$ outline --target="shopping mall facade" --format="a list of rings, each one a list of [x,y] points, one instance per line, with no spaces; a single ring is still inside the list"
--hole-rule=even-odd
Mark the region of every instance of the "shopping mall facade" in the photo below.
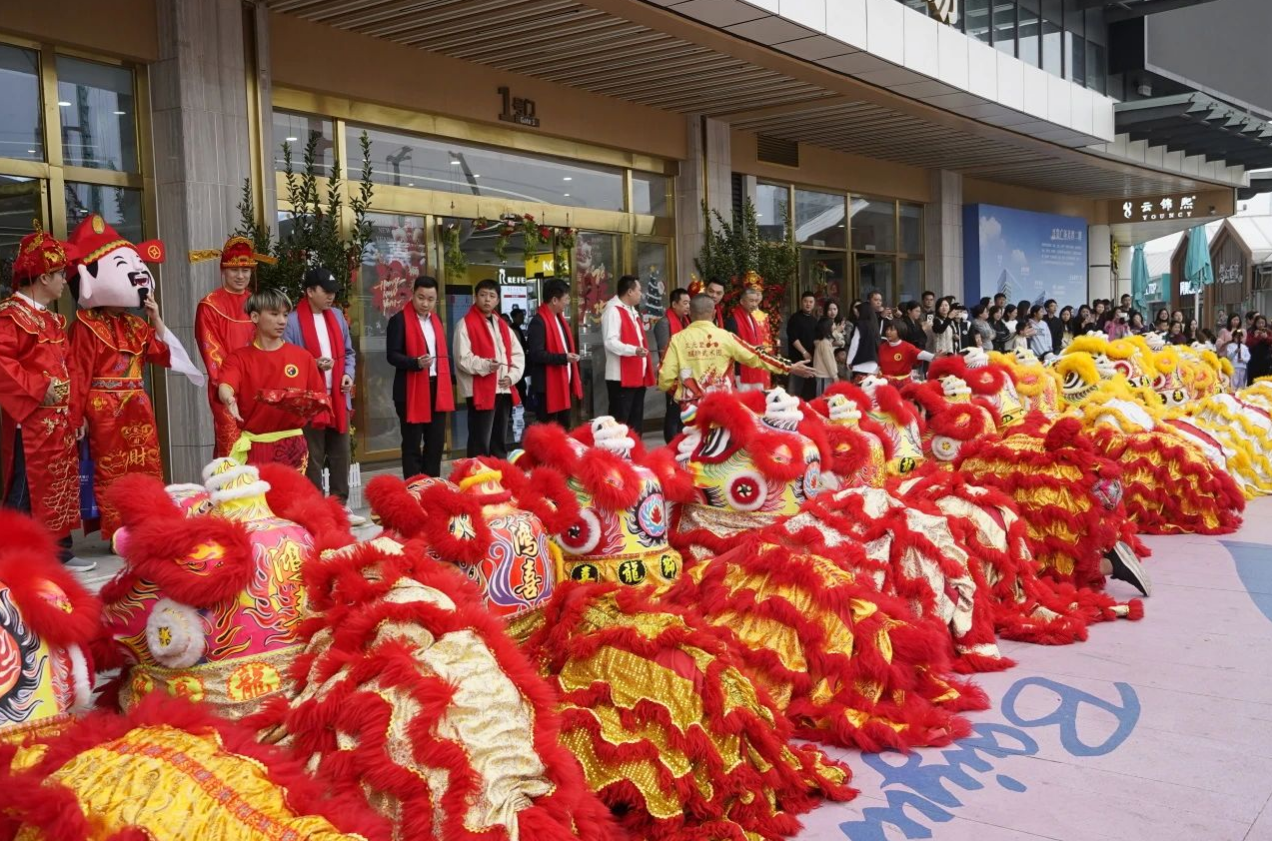
[[[687,284],[704,237],[704,204],[727,218],[749,198],[767,236],[793,235],[801,250],[800,284],[846,300],[874,287],[896,301],[929,289],[970,299],[1003,287],[1015,297],[1083,299],[1114,296],[1118,247],[1224,218],[1254,169],[1272,165],[1261,92],[1204,78],[1172,44],[1209,9],[1266,16],[1261,0],[1184,4],[1174,0],[651,0],[267,0],[56,1],[10,4],[0,22],[0,249],[9,252],[34,217],[61,236],[88,212],[102,213],[127,237],[162,237],[171,256],[218,246],[238,225],[242,188],[251,183],[264,222],[288,218],[281,149],[317,136],[318,168],[357,183],[362,133],[371,141],[373,238],[349,309],[360,354],[357,443],[363,461],[394,456],[398,442],[383,335],[401,289],[422,272],[440,278],[446,322],[462,318],[477,280],[493,276],[505,284],[505,306],[534,307],[540,279],[561,268],[571,276],[580,340],[594,350],[592,380],[603,376],[596,306],[624,273],[641,275],[657,313],[670,290]],[[172,478],[189,479],[211,454],[211,426],[202,392],[181,381],[155,379]],[[159,272],[163,318],[191,346],[195,303],[219,282],[215,266],[172,259]],[[529,214],[550,231],[534,248],[472,224],[510,214]],[[604,411],[604,389],[589,384],[583,414]],[[446,245],[462,249],[467,269],[447,268]],[[462,444],[463,418],[458,412],[452,442]]]

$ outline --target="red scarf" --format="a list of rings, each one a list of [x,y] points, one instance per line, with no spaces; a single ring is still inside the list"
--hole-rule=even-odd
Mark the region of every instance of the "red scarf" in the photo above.
[[[725,329],[725,320],[722,307],[721,308],[718,304],[715,309],[715,325],[721,329]]]
[[[653,386],[655,381],[649,356],[622,356],[621,361],[621,384],[624,388]],[[620,340],[624,344],[647,349],[644,333],[637,320],[624,305],[618,305],[621,321]]]
[[[687,317],[682,317],[678,315],[672,310],[668,309],[665,314],[669,327],[669,338],[674,336],[682,329],[687,326],[689,322]]]
[[[767,348],[768,338],[766,325],[762,327],[759,320],[739,306],[733,310],[732,317],[736,325],[739,338],[745,343],[755,349],[763,350]],[[740,379],[743,384],[760,383],[764,388],[768,388],[770,379],[768,371],[762,368],[739,365],[740,371]]]
[[[490,335],[487,319],[474,305],[466,314],[464,321],[473,355],[486,359],[495,359],[496,355],[493,341]],[[493,410],[496,400],[498,379],[508,374],[507,369],[498,370],[483,376],[472,376],[473,408],[479,411]],[[491,315],[497,322],[505,354],[505,359],[511,365],[511,337],[508,325],[501,317]],[[510,392],[513,405],[521,405],[518,391],[514,387]]]
[[[440,320],[435,312],[429,315],[434,334],[435,348],[429,349],[417,313],[413,307],[408,306],[401,311],[406,322],[405,341],[407,355],[414,358],[426,355],[436,356],[438,390],[436,411],[440,413],[454,410],[448,349]],[[407,423],[430,423],[432,419],[432,399],[429,368],[416,371],[408,371],[406,377]]]
[[[545,398],[548,413],[555,413],[569,409],[571,405],[571,397],[581,401],[583,392],[578,362],[570,362],[567,375],[567,367],[559,365],[545,365]],[[544,321],[546,351],[553,354],[576,354],[574,338],[564,316],[553,312],[549,306],[545,304],[538,309],[538,316]],[[561,330],[554,329],[559,323]],[[565,335],[565,345],[561,342]]]
[[[332,384],[330,391],[332,410],[318,415],[309,424],[315,428],[334,428],[340,434],[348,433],[348,403],[340,387],[344,372],[345,360],[343,335],[334,309],[326,309],[323,314],[328,335],[333,365],[331,370]],[[308,304],[301,304],[296,312],[305,347],[315,359],[323,357],[312,312]]]

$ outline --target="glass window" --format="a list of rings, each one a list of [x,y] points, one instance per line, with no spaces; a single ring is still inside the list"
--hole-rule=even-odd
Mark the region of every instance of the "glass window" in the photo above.
[[[99,214],[124,238],[134,243],[146,240],[143,229],[143,198],[141,190],[83,183],[66,182],[65,193],[68,233],[73,231],[79,223],[93,213]]]
[[[623,171],[617,168],[580,164],[506,150],[487,148],[440,138],[426,138],[366,128],[370,140],[373,180],[377,183],[520,201],[615,211],[625,210]],[[363,127],[349,126],[348,131],[349,149],[357,149]]]
[[[896,211],[895,202],[873,200],[854,196],[851,201],[852,249],[858,251],[894,252],[896,243]]]
[[[1062,7],[1061,0],[1042,0],[1042,68],[1049,73],[1059,76],[1063,75],[1062,58],[1063,45],[1062,30]]]
[[[756,185],[756,213],[760,236],[769,241],[780,241],[786,238],[789,215],[789,188],[785,185],[766,184],[761,182]]]
[[[39,72],[39,57],[37,52],[0,44],[0,158],[12,158],[30,160],[44,160]]]
[[[845,199],[843,194],[824,193],[797,189],[795,193],[795,239],[799,244],[819,247],[844,248],[846,240]]]
[[[41,195],[45,184],[38,179],[0,175],[0,264],[16,256],[18,246],[22,238],[32,232],[32,220],[43,218]]]
[[[1079,85],[1086,85],[1086,42],[1082,37],[1066,31],[1065,35],[1066,55],[1065,63],[1066,77]]]
[[[330,176],[334,160],[334,132],[332,122],[326,118],[282,111],[273,111],[274,171],[285,172],[284,145],[289,146],[294,172],[302,172],[304,153],[311,136],[316,134],[315,160],[316,170],[320,176]],[[361,149],[356,143],[350,149]]]
[[[358,360],[362,369],[359,373],[360,446],[364,453],[396,452],[401,444],[398,420],[392,400],[394,371],[386,357],[386,331],[389,318],[409,304],[415,278],[427,272],[424,220],[419,217],[380,213],[368,213],[367,218],[372,230],[371,240],[363,254],[362,266],[351,318],[351,331],[357,343]]]
[[[128,172],[138,172],[134,93],[132,72],[126,68],[59,56],[57,61],[58,99],[64,162],[68,165]]]
[[[1086,46],[1086,83],[1087,87],[1101,94],[1106,93],[1105,47],[1089,41]]]
[[[901,283],[899,301],[912,300],[920,300],[924,283],[924,262],[920,259],[902,259],[900,263],[901,269]]]
[[[858,275],[858,297],[865,298],[875,291],[881,292],[885,306],[893,306],[899,303],[896,299],[894,288],[895,261],[891,258],[885,259],[863,258],[859,255],[857,259]]]
[[[617,279],[622,273],[619,261],[621,239],[618,235],[580,231],[576,238],[573,255],[574,285],[574,298],[578,321],[578,334],[580,354],[584,357],[580,364],[584,385],[583,416],[591,419],[608,413],[608,398],[605,387],[595,387],[605,381],[605,355],[601,330],[601,316],[606,301],[613,296]]]
[[[1099,8],[1092,8],[1085,11],[1085,36],[1088,41],[1103,45],[1107,44],[1106,25],[1103,9]]]
[[[641,310],[648,325],[664,317],[669,304],[669,295],[674,286],[670,281],[670,247],[663,241],[638,240],[636,246],[636,274],[640,278],[644,295]],[[666,414],[666,396],[656,388],[646,389],[644,415],[646,420],[662,420]]]
[[[964,33],[985,43],[990,43],[990,16],[991,0],[965,0],[962,21]]]
[[[1020,0],[1019,6],[1018,41],[1018,57],[1023,61],[1035,67],[1039,66],[1040,56],[1040,20],[1038,12],[1038,0]]]
[[[664,175],[632,171],[632,197],[633,203],[632,212],[656,216],[669,216],[670,194],[672,179]]]
[[[828,300],[833,300],[842,304],[848,291],[846,281],[847,274],[846,270],[847,260],[846,255],[841,252],[830,252],[813,249],[801,249],[800,260],[800,283],[796,294],[802,294],[806,289],[814,292],[818,297],[819,308]]]
[[[1012,0],[999,0],[994,4],[992,15],[993,37],[993,43],[996,48],[1011,55],[1015,55],[1016,43],[1016,3]]]
[[[919,256],[924,250],[923,207],[917,204],[900,203],[899,209],[900,231],[900,252]]]

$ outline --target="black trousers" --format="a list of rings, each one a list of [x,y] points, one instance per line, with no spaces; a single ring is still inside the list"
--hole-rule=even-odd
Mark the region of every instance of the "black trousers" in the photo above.
[[[436,411],[437,379],[433,376],[430,380],[431,412],[432,421],[425,423],[408,423],[405,404],[395,402],[395,408],[400,421],[401,439],[401,458],[403,477],[408,479],[421,474],[435,478],[440,476],[441,463],[445,447],[445,433],[450,414]]]
[[[332,427],[320,428],[305,426],[302,431],[308,446],[309,455],[306,474],[313,485],[322,492],[322,470],[328,468],[328,480],[329,496],[339,499],[342,504],[347,503],[349,495],[348,477],[351,459],[350,435],[347,431],[342,434]]]
[[[680,404],[670,396],[666,396],[666,411],[663,428],[664,439],[666,443],[670,443],[673,439],[683,431],[683,424]]]
[[[14,434],[12,467],[9,485],[2,501],[2,507],[28,514],[32,511],[29,485],[27,475],[21,429],[15,429]],[[72,538],[69,534],[57,540],[59,559],[63,564],[72,557]]]
[[[546,396],[541,394],[538,397],[539,404],[535,414],[537,423],[543,424],[550,423],[556,423],[568,431],[571,427],[571,411],[569,408],[553,413],[546,411]]]
[[[609,412],[618,422],[627,425],[631,431],[635,433],[638,438],[643,436],[643,427],[645,387],[623,387],[619,381],[612,381],[606,380],[609,402]]]
[[[492,456],[501,459],[506,458],[508,453],[507,444],[505,435],[510,421],[512,404],[510,394],[496,394],[494,408],[487,410],[475,410],[472,398],[467,398],[466,402],[468,410],[468,440],[467,457]]]

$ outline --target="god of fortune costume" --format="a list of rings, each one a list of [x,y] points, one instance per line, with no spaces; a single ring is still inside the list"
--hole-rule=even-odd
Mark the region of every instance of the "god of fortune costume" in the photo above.
[[[650,602],[640,587],[548,580],[548,598],[510,618],[508,628],[560,697],[562,743],[580,759],[588,783],[631,833],[662,839],[753,836],[773,840],[798,828],[795,815],[812,807],[818,797],[848,798],[847,772],[813,749],[790,746],[790,724],[745,675],[725,642],[689,614]],[[429,483],[412,510],[405,486],[393,477],[377,477],[367,488],[374,512],[400,534],[425,539],[441,557],[462,559],[469,567],[487,557],[495,574],[477,577],[488,605],[508,616],[499,566],[538,565],[537,541],[521,540],[516,557],[506,558],[504,524],[521,509],[506,510],[509,503],[538,509],[539,521],[558,531],[578,520],[578,505],[568,488],[538,467],[528,478],[506,463],[483,459],[460,463],[453,477],[457,484]]]
[[[101,533],[108,540],[120,523],[109,492],[111,485],[125,475],[137,474],[162,477],[155,414],[143,381],[143,366],[148,363],[172,368],[185,374],[197,387],[205,382],[170,329],[159,335],[147,321],[123,310],[138,307],[154,290],[154,281],[144,262],[163,262],[163,244],[152,240],[135,247],[116,232],[100,215],[92,214],[77,226],[70,241],[75,251],[76,277],[71,278],[71,288],[81,308],[70,331],[71,365],[74,399],[71,422],[78,428],[81,418],[87,422],[89,449],[95,465],[94,488],[102,514]]]
[[[176,698],[153,696],[127,716],[105,711],[77,718],[91,703],[93,662],[88,652],[97,629],[100,604],[55,562],[55,549],[46,531],[25,516],[0,512],[0,601],[0,649],[5,680],[0,691],[0,838],[54,838],[60,841],[139,838],[167,841],[212,837],[230,839],[289,836],[320,841],[379,839],[364,807],[347,799],[321,799],[298,765],[259,745],[251,733]]]
[[[240,427],[217,397],[221,368],[231,352],[250,345],[255,335],[255,326],[245,311],[246,303],[251,294],[251,288],[236,293],[222,285],[201,299],[196,310],[195,329],[196,343],[203,360],[208,379],[208,398],[213,418],[215,435],[214,458],[227,457],[240,436]],[[232,236],[220,250],[190,252],[191,263],[219,258],[220,269],[242,268],[255,269],[259,263],[275,264],[274,258],[255,253],[252,241],[242,236]]]
[[[23,238],[13,266],[14,294],[0,302],[0,503],[9,498],[18,467],[17,449],[20,445],[32,515],[58,539],[69,540],[70,531],[80,526],[78,459],[76,452],[76,427],[71,418],[72,379],[68,363],[69,353],[65,319],[15,291],[19,285],[60,269],[69,269],[67,246],[39,230]],[[50,382],[55,386],[55,400],[49,405],[44,405]]]
[[[308,448],[302,427],[316,414],[327,411],[331,405],[330,393],[313,356],[305,349],[286,342],[272,350],[265,350],[254,341],[247,346],[231,352],[219,369],[220,382],[233,389],[242,423],[235,426],[239,431],[230,453],[236,460],[255,465],[279,463],[304,472],[308,463]]]

